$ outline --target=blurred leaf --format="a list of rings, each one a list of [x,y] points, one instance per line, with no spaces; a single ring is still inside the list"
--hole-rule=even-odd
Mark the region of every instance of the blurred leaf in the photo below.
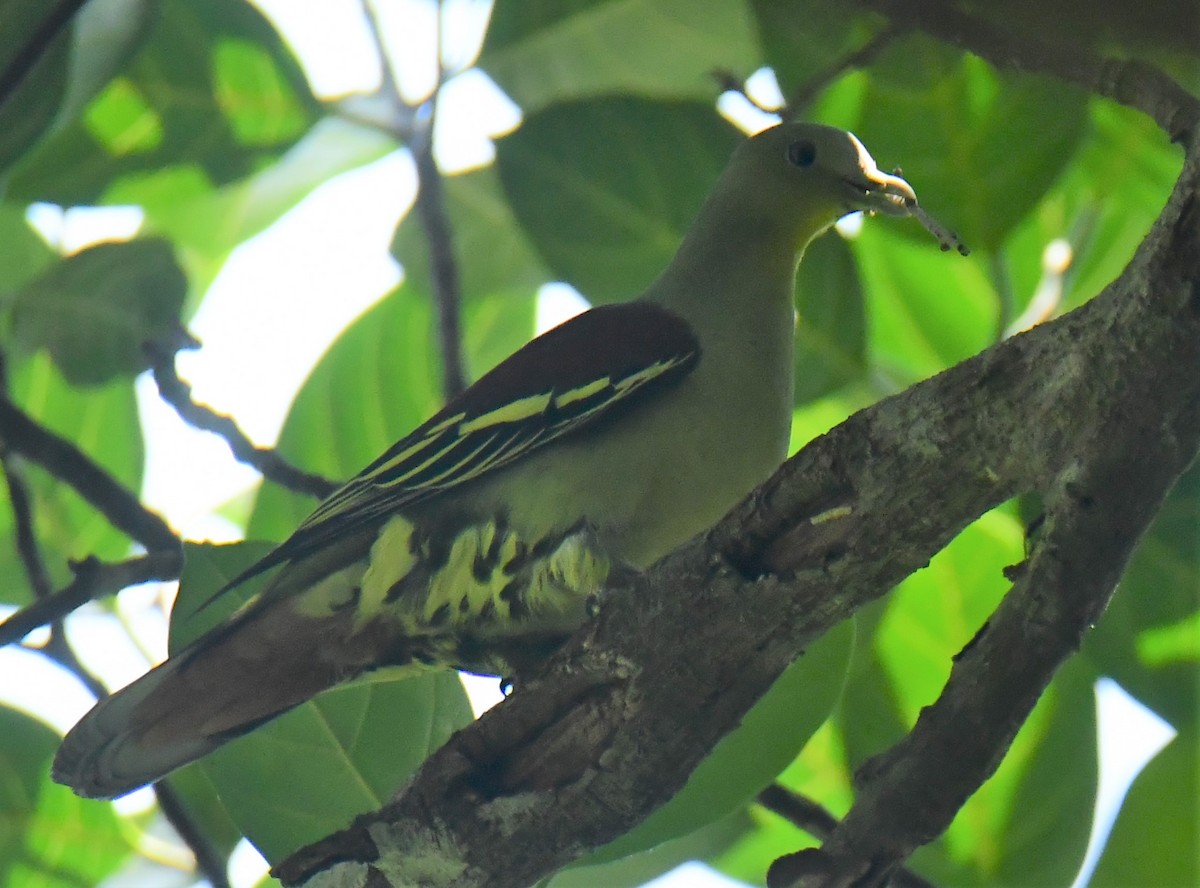
[[[132,491],[140,489],[143,454],[139,420],[132,385],[127,379],[83,393],[67,384],[46,355],[36,355],[9,368],[13,401],[31,416],[77,446]],[[64,583],[69,576],[65,560],[93,554],[103,559],[117,559],[129,554],[130,542],[65,482],[52,477],[35,465],[28,465],[27,475],[34,495],[35,534],[46,552],[54,554],[46,560],[54,583]],[[0,546],[0,577],[24,577],[23,567],[17,562],[14,545],[10,539]],[[18,605],[28,602],[28,591],[21,582],[0,583],[0,600]],[[11,535],[11,510],[3,508],[0,512],[0,534]]]
[[[854,244],[864,289],[867,295],[868,351],[874,369],[888,379],[895,391],[972,356],[995,340],[998,333],[998,313],[996,297],[978,260],[941,252],[929,241],[913,242],[900,235],[893,226],[874,225],[870,219]]]
[[[1200,883],[1200,836],[1197,831],[1197,799],[1200,795],[1200,740],[1194,732],[1180,733],[1147,766],[1134,782],[1122,806],[1097,868],[1088,884],[1090,888],[1127,888],[1136,884],[1159,888],[1193,888]]]
[[[291,145],[316,120],[317,104],[295,59],[276,31],[255,7],[240,0],[214,0],[200,4],[177,0],[163,0],[150,32],[123,75],[112,81],[80,119],[54,133],[17,167],[10,183],[10,200],[49,200],[64,205],[94,204],[110,184],[122,176],[182,164],[193,165],[209,181],[220,184],[244,177]]]
[[[551,277],[514,217],[492,166],[445,178],[444,189],[447,216],[453,232],[453,242],[464,298],[468,301],[499,292],[533,292]],[[404,268],[406,282],[421,292],[432,293],[433,289],[429,274],[429,250],[427,241],[416,214],[411,212],[400,222],[390,250]]]
[[[426,297],[402,285],[369,310],[341,335],[321,359],[296,397],[280,435],[278,448],[291,462],[334,479],[347,479],[434,412],[440,404],[440,363],[433,331],[433,312]],[[267,484],[261,490],[246,532],[254,538],[282,539],[291,533],[316,504],[311,500]]]
[[[557,102],[619,92],[631,95],[712,100],[718,91],[712,72],[720,68],[746,76],[761,65],[751,17],[741,0],[571,0],[524,0],[518,3],[496,4],[479,64],[527,114]],[[596,139],[592,147],[600,146],[605,139]]]
[[[201,295],[235,247],[266,229],[317,188],[342,173],[379,159],[395,149],[395,141],[373,130],[330,117],[318,122],[274,163],[241,180],[216,188],[195,166],[179,165],[127,176],[115,182],[102,196],[106,204],[129,204],[141,206],[146,216],[143,230],[172,238],[188,269],[194,292]]]
[[[27,831],[24,846],[19,855],[10,861],[0,858],[0,871],[4,862],[10,862],[11,869],[4,884],[24,888],[74,888],[101,884],[131,858],[134,852],[128,827],[121,825],[111,804],[78,798],[70,790],[50,781],[47,766],[42,765],[36,807]],[[58,737],[51,732],[56,746]]]
[[[494,367],[533,338],[535,331],[537,300],[534,290],[526,293],[509,293],[492,294],[489,298],[473,300],[464,307],[464,336],[463,349],[469,379],[476,379]]]
[[[62,260],[18,292],[11,311],[15,337],[26,349],[46,348],[69,382],[75,385],[97,385],[123,375],[133,376],[149,366],[144,344],[164,341],[172,347],[180,328],[180,315],[188,285],[167,240],[148,239],[95,245]]]
[[[33,144],[38,140],[54,121],[67,90],[69,47],[68,31],[63,31],[51,40],[11,94],[0,106],[0,176]],[[0,70],[5,70],[38,39],[37,33],[49,12],[47,4],[35,4],[17,0],[0,0],[0,21],[5,25],[0,31]]]
[[[664,843],[646,851],[594,866],[573,866],[562,870],[548,881],[547,888],[637,888],[685,863],[718,855],[743,835],[750,824],[749,816],[741,810],[681,837]]]
[[[739,139],[735,131],[704,104],[615,97],[552,107],[529,117],[521,128],[496,144],[500,177],[514,214],[554,274],[576,286],[592,302],[624,301],[637,295],[666,267]]]
[[[797,323],[795,403],[803,404],[828,394],[861,375],[864,370],[866,337],[862,286],[854,256],[848,245],[833,232],[809,244],[798,268],[796,285]]]
[[[396,680],[386,672],[331,690],[224,746],[195,765],[211,781],[230,817],[270,861],[276,862],[299,847],[347,825],[355,815],[379,808],[430,753],[444,743],[453,731],[472,720],[470,707],[456,673],[441,672]],[[232,612],[263,586],[259,579],[235,588],[203,609],[197,610],[212,592],[269,548],[259,543],[227,546],[188,543],[179,596],[172,617],[172,652],[177,652]]]
[[[57,734],[40,722],[16,710],[0,706],[0,884],[6,884],[13,864],[25,854],[29,831],[36,811],[41,783],[59,741]]]
[[[923,204],[976,250],[997,250],[1010,230],[1040,201],[1073,156],[1087,132],[1087,95],[1058,81],[1031,75],[996,72],[980,60],[919,36],[911,36],[891,46],[871,69],[860,119],[852,126],[882,165],[901,164]],[[928,238],[914,227],[914,237]]]
[[[583,859],[582,865],[610,860],[644,850],[686,834],[748,803],[793,760],[827,717],[841,692],[854,642],[854,624],[847,622],[836,627],[814,644],[786,670],[743,719],[740,726],[724,738],[700,764],[677,795],[629,833]]]
[[[8,295],[24,285],[58,257],[26,221],[26,208],[0,202],[0,295],[0,306],[8,307]]]
[[[990,834],[977,838],[976,847],[994,846],[999,859],[994,878],[997,884],[1017,886],[1040,885],[1070,885],[1078,872],[1088,846],[1099,775],[1096,704],[1094,688],[1095,674],[1089,664],[1077,658],[1067,661],[1055,676],[1052,686],[1037,705],[1045,719],[1039,734],[1015,778],[1016,785],[1005,827],[999,835]],[[1005,779],[1005,763],[995,779]],[[1038,726],[1036,717],[1026,724]]]
[[[1166,648],[1168,655],[1155,655],[1155,638],[1170,641],[1173,633],[1194,633],[1200,608],[1200,465],[1193,465],[1172,490],[1147,534],[1142,538],[1107,610],[1085,642],[1085,651],[1104,673],[1110,675],[1142,703],[1157,712],[1178,729],[1195,731],[1200,723],[1200,676],[1194,644],[1184,642]]]

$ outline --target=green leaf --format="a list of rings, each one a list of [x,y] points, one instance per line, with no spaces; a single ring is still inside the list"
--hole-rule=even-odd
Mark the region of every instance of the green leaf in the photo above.
[[[528,113],[558,102],[617,92],[643,96],[704,99],[711,101],[718,91],[712,73],[719,68],[747,75],[761,65],[751,17],[743,2],[679,0],[526,0],[496,5],[479,65]]]
[[[296,464],[334,479],[347,479],[394,442],[430,416],[440,404],[440,365],[433,329],[433,312],[426,297],[403,285],[370,309],[338,338],[312,372],[298,394],[282,430],[278,446],[283,455]],[[268,485],[261,490],[248,526],[249,536],[279,540],[289,535],[316,505],[312,500]]]
[[[220,184],[243,178],[290,146],[317,118],[317,104],[295,59],[274,28],[254,7],[239,0],[213,0],[200,4],[177,0],[163,0],[146,41],[125,70],[88,108],[82,118],[55,132],[16,168],[10,185],[12,200],[50,200],[64,205],[95,204],[108,186],[121,177],[179,164],[191,165],[212,183]]]
[[[798,268],[796,286],[797,324],[795,390],[795,403],[799,405],[824,396],[857,378],[864,372],[866,335],[864,311],[864,296],[854,255],[843,239],[832,233],[818,239],[809,245]]]
[[[347,825],[354,816],[380,807],[433,750],[473,717],[457,674],[442,672],[394,680],[386,672],[326,692],[214,752],[196,765],[214,785],[229,816],[268,859],[275,863],[299,847]],[[265,580],[256,579],[201,607],[213,591],[270,548],[265,544],[228,545],[188,544],[180,591],[172,617],[172,652],[196,640],[258,591]]]
[[[69,382],[78,385],[97,385],[122,375],[135,375],[149,366],[143,345],[150,342],[173,341],[180,327],[180,314],[188,284],[168,242],[154,239],[116,243],[103,243],[86,249],[61,261],[22,289],[15,298],[12,309],[13,330],[18,341],[27,349],[46,348]]]
[[[43,770],[37,808],[29,827],[23,853],[14,861],[6,885],[45,888],[73,888],[102,884],[133,856],[135,849],[129,824],[120,822],[111,804],[81,799],[65,787],[51,782],[47,767]]]
[[[1042,711],[1029,723],[1041,731],[1020,767],[1006,825],[998,836],[990,833],[977,837],[976,847],[994,847],[999,859],[995,875],[996,883],[1015,886],[1036,885],[1070,885],[1078,872],[1088,847],[1099,774],[1094,670],[1086,661],[1071,659],[1059,670],[1050,689],[1037,706]],[[1003,770],[996,777],[1002,781],[1006,775]]]
[[[1195,733],[1180,733],[1147,766],[1135,781],[1124,802],[1096,870],[1088,884],[1090,888],[1126,888],[1133,885],[1152,885],[1156,888],[1190,888],[1200,883],[1200,839],[1197,832],[1197,799],[1200,794],[1200,741]]]
[[[748,803],[792,761],[828,715],[840,695],[854,643],[853,623],[843,623],[825,635],[792,664],[749,712],[737,729],[725,737],[699,766],[676,796],[632,831],[584,859],[583,864],[611,860],[648,849],[688,833]]]
[[[41,783],[59,741],[55,732],[36,720],[16,710],[0,706],[0,883],[6,883],[13,863],[23,856],[30,828],[36,811]]]
[[[140,488],[143,460],[143,447],[133,385],[126,379],[84,393],[66,383],[46,355],[37,355],[16,365],[10,371],[13,399],[28,414],[74,444],[113,475],[116,480],[135,492]],[[131,542],[63,481],[52,477],[38,467],[27,463],[27,474],[34,497],[35,534],[47,553],[47,565],[55,584],[64,584],[69,576],[65,560],[94,554],[103,559],[117,559],[128,555]],[[18,605],[28,602],[28,590],[14,579],[25,575],[17,559],[11,538],[0,549],[0,575],[15,580],[0,585],[0,600]],[[0,510],[0,533],[11,536],[11,509]]]
[[[614,97],[551,107],[529,117],[520,129],[497,143],[498,171],[514,213],[553,273],[575,285],[592,302],[627,300],[639,294],[667,265],[739,139],[735,131],[702,103],[666,102]]]
[[[57,256],[35,232],[26,219],[26,208],[0,202],[0,293],[6,296],[27,283],[48,265],[57,260]],[[8,299],[4,297],[0,305],[7,305]]]
[[[1104,673],[1112,676],[1132,695],[1172,723],[1177,729],[1195,731],[1200,721],[1200,672],[1194,639],[1200,611],[1200,466],[1194,465],[1181,478],[1164,503],[1151,528],[1141,540],[1105,614],[1085,642],[1085,651]]]
[[[853,127],[882,165],[901,164],[925,207],[978,250],[997,250],[1013,227],[1040,202],[1080,146],[1087,129],[1087,96],[1060,81],[1031,75],[996,72],[980,60],[916,35],[894,44],[870,70],[860,118]],[[914,227],[913,237],[929,238]]]
[[[968,358],[993,342],[998,334],[998,301],[979,263],[954,254],[940,252],[930,240],[910,241],[894,225],[884,227],[869,220],[854,245],[867,302],[869,353],[874,371],[890,382],[888,394]]]
[[[445,178],[444,189],[447,216],[453,233],[453,245],[464,297],[468,301],[499,292],[533,292],[551,277],[514,217],[492,166]],[[422,293],[434,292],[429,273],[429,246],[417,215],[411,211],[399,224],[390,250],[404,268],[405,281]]]

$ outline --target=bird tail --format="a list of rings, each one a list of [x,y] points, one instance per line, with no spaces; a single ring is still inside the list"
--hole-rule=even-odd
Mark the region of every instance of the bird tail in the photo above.
[[[89,798],[114,798],[161,778],[333,686],[391,658],[378,646],[379,635],[354,620],[353,610],[313,617],[299,613],[288,599],[257,602],[115,694],[99,702],[66,736],[53,763],[53,778]]]

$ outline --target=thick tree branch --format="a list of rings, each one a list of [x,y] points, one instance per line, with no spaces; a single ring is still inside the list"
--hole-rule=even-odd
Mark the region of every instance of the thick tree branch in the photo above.
[[[839,822],[835,816],[820,804],[777,783],[762,790],[757,799],[758,804],[789,821],[798,828],[823,841],[833,834]],[[892,875],[891,888],[934,888],[931,883],[905,868],[900,868]]]
[[[338,484],[319,475],[307,472],[290,464],[275,449],[256,446],[244,433],[233,418],[193,400],[191,386],[178,375],[175,363],[175,351],[148,346],[148,355],[154,380],[164,401],[171,405],[183,420],[196,428],[214,433],[224,439],[237,459],[253,467],[266,478],[287,489],[319,498],[324,498],[337,488]]]
[[[872,773],[867,793],[912,793],[901,810],[930,807],[913,836],[884,832],[869,845],[852,843],[859,874],[882,873],[948,809],[986,777],[1016,728],[1011,717],[999,733],[980,730],[981,711],[969,698],[987,670],[999,664],[1000,686],[1018,679],[1026,684],[988,699],[1016,718],[1036,700],[1055,665],[1077,647],[1087,624],[1103,606],[1131,548],[1162,496],[1200,444],[1200,290],[1195,261],[1200,252],[1200,145],[1196,145],[1167,207],[1122,277],[1083,308],[1007,341],[855,416],[803,450],[711,532],[662,560],[628,588],[615,591],[595,619],[511,698],[450,740],[388,806],[286,860],[277,870],[289,884],[360,885],[373,878],[394,884],[524,886],[621,834],[676,792],[694,767],[807,644],[924,564],[977,516],[1022,491],[1040,490],[1049,496],[1053,536],[1032,556],[1028,571],[979,642],[991,655],[964,654],[957,679],[940,705],[964,763],[937,775],[890,754]],[[851,811],[829,850],[838,861],[858,822],[883,808],[869,802],[863,814]],[[1119,492],[1137,495],[1117,517],[1104,487],[1123,475]],[[1019,627],[1032,616],[1039,647],[1035,667],[1023,668],[1030,648]],[[1095,564],[1084,555],[1104,547],[1108,556]],[[1027,611],[1026,585],[1039,606]]]

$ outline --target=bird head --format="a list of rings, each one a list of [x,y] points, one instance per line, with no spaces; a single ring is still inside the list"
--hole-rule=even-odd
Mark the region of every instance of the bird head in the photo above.
[[[909,215],[917,197],[905,179],[881,171],[865,147],[853,134],[836,128],[812,123],[784,123],[761,132],[741,144],[729,168],[742,183],[754,182],[752,197],[739,187],[741,202],[749,201],[752,214],[786,221],[787,227],[804,241],[824,229],[842,216],[855,211],[880,212],[892,215]]]

